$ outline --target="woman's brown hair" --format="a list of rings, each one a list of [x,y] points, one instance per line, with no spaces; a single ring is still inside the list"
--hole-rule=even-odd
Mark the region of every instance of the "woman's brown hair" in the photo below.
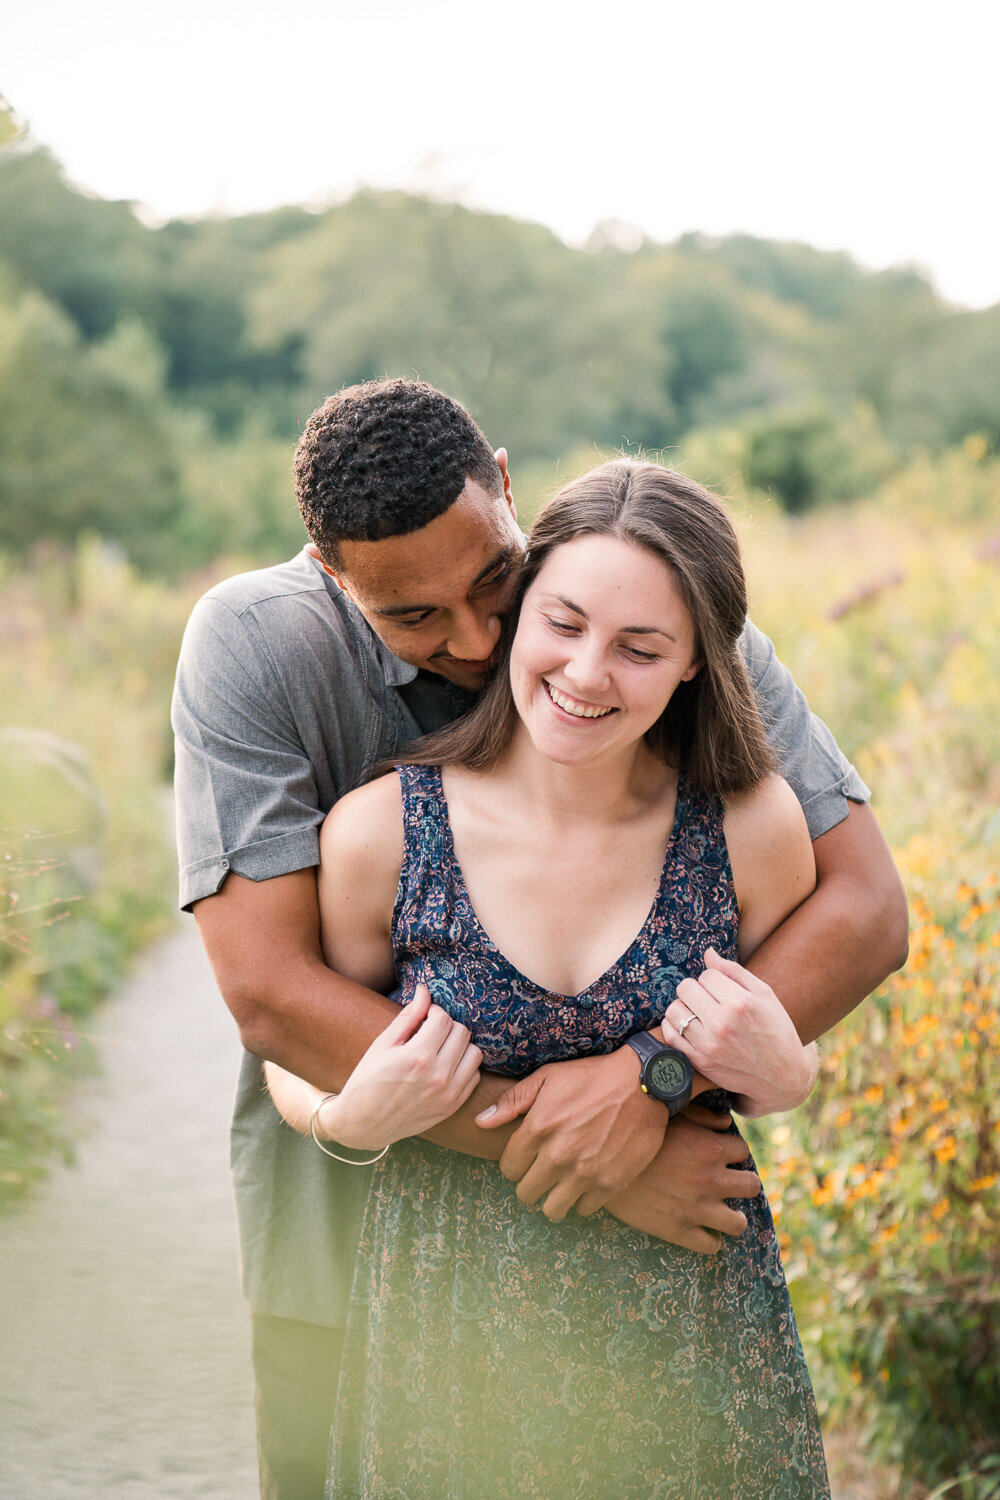
[[[474,770],[492,770],[510,746],[518,720],[509,678],[509,659],[521,603],[548,557],[559,547],[585,535],[611,536],[653,554],[668,567],[693,621],[700,670],[690,682],[681,683],[644,739],[664,764],[682,765],[692,787],[720,797],[754,787],[774,764],[738,643],[746,618],[746,587],[736,532],[722,504],[707,489],[683,475],[651,463],[619,459],[599,467],[564,486],[545,507],[534,526],[501,639],[501,659],[497,672],[474,709],[450,726],[422,739],[397,758],[397,763],[465,766]]]

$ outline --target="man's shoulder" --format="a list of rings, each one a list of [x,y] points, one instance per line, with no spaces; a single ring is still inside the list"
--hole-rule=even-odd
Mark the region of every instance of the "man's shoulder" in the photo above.
[[[220,638],[233,649],[254,651],[264,648],[277,659],[289,652],[301,660],[309,644],[316,651],[352,657],[369,648],[370,631],[346,596],[304,551],[289,561],[235,575],[214,585],[197,602],[191,616],[188,634],[206,634],[209,639]]]
[[[235,575],[217,583],[203,595],[200,604],[218,603],[237,618],[266,605],[280,605],[286,600],[290,608],[333,602],[333,593],[327,586],[324,574],[308,553],[304,550],[287,561]]]

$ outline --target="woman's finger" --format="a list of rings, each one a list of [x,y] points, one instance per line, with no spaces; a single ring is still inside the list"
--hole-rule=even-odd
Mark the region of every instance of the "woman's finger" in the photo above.
[[[456,1066],[453,1076],[453,1086],[460,1090],[466,1090],[463,1096],[462,1103],[466,1099],[479,1080],[482,1058],[482,1053],[476,1045],[470,1045],[466,1049],[464,1054]]]
[[[665,1044],[682,1052],[697,1069],[704,1059],[703,1046],[710,1033],[711,1019],[707,1022],[684,1006],[679,1007],[676,1001],[667,1010],[660,1025]],[[685,1015],[692,1018],[684,1025]],[[711,1016],[711,1011],[706,1010],[706,1015]],[[684,1026],[683,1035],[680,1028]]]
[[[451,1072],[456,1068],[466,1052],[470,1044],[470,1034],[467,1028],[459,1023],[453,1023],[452,1029],[444,1039],[438,1053],[438,1059],[441,1065]]]
[[[704,964],[706,969],[713,969],[727,975],[755,994],[773,993],[767,984],[737,962],[722,957],[715,949],[710,947],[705,951]]]
[[[403,1044],[418,1032],[426,1017],[431,1003],[430,996],[425,986],[419,986],[412,1000],[407,1004],[400,1007],[399,1012],[372,1045],[393,1046]]]
[[[685,979],[676,987],[676,999],[686,1004],[693,1012],[698,1013],[706,1003],[710,1004],[714,1002],[714,997],[703,986],[699,980],[690,977]]]
[[[740,981],[716,969],[704,971],[699,981],[702,992],[710,997],[718,1004],[725,1007],[740,1001],[746,1002],[749,995],[755,999],[762,998],[755,992],[751,991]]]
[[[414,1043],[422,1053],[431,1056],[438,1052],[453,1028],[454,1022],[449,1013],[435,1003],[429,1007],[423,1023],[414,1039]]]

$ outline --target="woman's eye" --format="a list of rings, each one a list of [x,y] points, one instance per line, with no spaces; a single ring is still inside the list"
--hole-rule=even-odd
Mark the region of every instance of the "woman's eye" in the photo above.
[[[658,659],[655,653],[651,653],[645,652],[633,647],[623,647],[626,654],[634,660],[641,662],[652,662]]]
[[[553,629],[562,634],[570,635],[578,632],[580,627],[571,622],[561,621],[551,617],[546,616],[545,619],[547,624]]]

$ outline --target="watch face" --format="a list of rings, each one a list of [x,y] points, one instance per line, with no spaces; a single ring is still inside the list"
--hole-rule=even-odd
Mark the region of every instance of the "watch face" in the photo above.
[[[688,1081],[689,1067],[678,1055],[667,1052],[657,1055],[649,1065],[648,1080],[649,1084],[656,1094],[669,1098],[681,1093]]]

